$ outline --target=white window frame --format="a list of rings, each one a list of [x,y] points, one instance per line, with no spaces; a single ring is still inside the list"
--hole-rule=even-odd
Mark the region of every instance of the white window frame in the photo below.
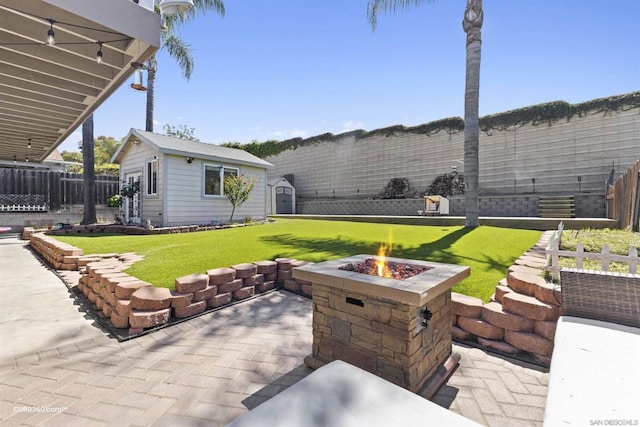
[[[204,164],[203,167],[202,181],[203,187],[203,197],[210,198],[224,197],[224,183],[225,171],[234,173],[238,176],[240,175],[240,171],[238,167],[233,167],[217,164]],[[220,194],[206,194],[207,189],[206,180],[207,172],[207,168],[219,168],[219,182]]]
[[[146,182],[145,189],[145,194],[148,196],[158,196],[158,176],[159,168],[158,159],[154,158],[146,162],[145,173],[145,178]],[[154,168],[154,163],[155,165],[155,171]]]

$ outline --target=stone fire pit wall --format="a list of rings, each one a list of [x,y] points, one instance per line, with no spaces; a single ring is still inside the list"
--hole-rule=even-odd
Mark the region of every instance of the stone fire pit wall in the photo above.
[[[361,255],[353,257],[293,268],[293,278],[312,282],[313,316],[313,341],[312,354],[304,361],[314,369],[333,360],[342,360],[364,369],[413,392],[419,392],[430,377],[451,353],[451,288],[470,273],[468,267],[393,258],[389,261],[429,267],[428,271],[404,280],[395,280],[353,272],[338,270],[339,266],[363,261],[367,258],[376,258],[370,255]],[[422,323],[424,310],[430,311],[432,316],[425,328]]]

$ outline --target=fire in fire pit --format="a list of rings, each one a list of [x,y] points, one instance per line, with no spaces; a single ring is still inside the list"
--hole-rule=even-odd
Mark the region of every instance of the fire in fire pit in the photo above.
[[[399,280],[403,280],[427,271],[428,267],[419,266],[408,264],[387,261],[387,256],[391,253],[392,247],[392,235],[389,231],[388,243],[381,243],[379,247],[377,257],[367,259],[363,262],[355,264],[350,263],[338,268],[341,270],[350,271]]]
[[[363,262],[355,264],[351,263],[339,267],[340,270],[350,271],[377,276],[392,278],[398,280],[403,280],[422,273],[428,270],[430,268],[402,263],[390,262],[384,262],[383,274],[379,274],[379,260],[372,258],[368,258]]]

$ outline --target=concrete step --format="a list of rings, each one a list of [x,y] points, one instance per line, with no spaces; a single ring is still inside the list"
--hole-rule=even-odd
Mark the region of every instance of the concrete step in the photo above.
[[[545,218],[575,218],[575,201],[573,196],[543,196],[539,198],[538,207],[538,216]]]

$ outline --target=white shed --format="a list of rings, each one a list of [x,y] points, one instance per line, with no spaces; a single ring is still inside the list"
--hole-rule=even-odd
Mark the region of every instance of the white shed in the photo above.
[[[268,214],[295,214],[295,189],[291,183],[284,177],[279,177],[269,181],[268,186]]]
[[[250,195],[249,199],[236,210],[233,217],[234,221],[246,218],[263,219],[267,214],[267,169],[273,165],[245,151],[216,145],[186,140],[139,130],[131,129],[124,142],[112,158],[112,162],[120,164],[121,185],[130,186],[138,182],[139,190],[133,197],[124,199],[124,221],[128,223],[141,224],[149,220],[155,226],[172,226],[229,222],[232,206],[224,193],[224,178],[229,175],[244,175],[253,177],[257,183]]]

